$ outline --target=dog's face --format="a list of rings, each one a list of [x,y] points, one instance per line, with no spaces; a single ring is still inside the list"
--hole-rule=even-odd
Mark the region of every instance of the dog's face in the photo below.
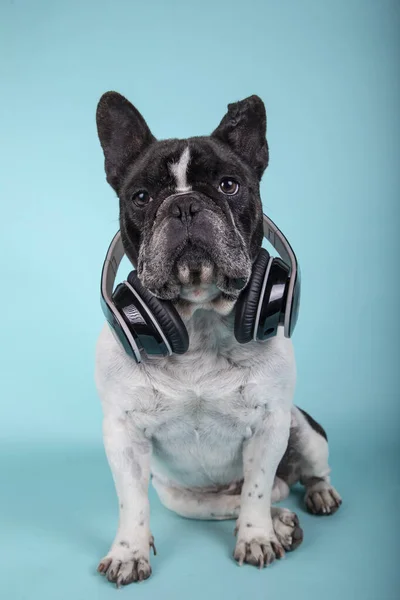
[[[125,251],[133,263],[137,264],[138,274],[143,285],[159,298],[174,300],[180,299],[223,307],[222,312],[232,307],[240,292],[248,282],[253,263],[260,249],[262,241],[262,209],[259,191],[259,182],[268,163],[265,107],[256,95],[229,106],[227,113],[211,136],[176,140],[157,141],[139,112],[122,96],[114,92],[108,92],[101,97],[97,110],[97,124],[100,141],[104,152],[107,180],[117,193],[120,200],[120,225]]]

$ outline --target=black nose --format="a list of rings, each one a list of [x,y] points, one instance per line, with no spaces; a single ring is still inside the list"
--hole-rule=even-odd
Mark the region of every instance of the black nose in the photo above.
[[[186,223],[190,222],[195,214],[199,212],[201,208],[200,202],[191,196],[183,195],[181,197],[179,196],[171,203],[170,208],[170,214],[175,217]]]

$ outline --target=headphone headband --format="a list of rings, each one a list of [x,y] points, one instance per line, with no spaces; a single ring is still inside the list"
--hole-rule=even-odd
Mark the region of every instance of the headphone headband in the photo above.
[[[291,328],[290,318],[296,282],[298,284],[300,275],[298,263],[294,252],[286,237],[270,218],[263,214],[263,230],[264,236],[271,244],[285,263],[286,263],[290,270],[288,290],[286,300],[286,305],[284,325],[285,336],[290,338]],[[111,242],[106,255],[103,266],[101,280],[101,296],[102,300],[114,314],[112,295],[118,268],[125,253],[122,241],[121,231],[117,231]]]

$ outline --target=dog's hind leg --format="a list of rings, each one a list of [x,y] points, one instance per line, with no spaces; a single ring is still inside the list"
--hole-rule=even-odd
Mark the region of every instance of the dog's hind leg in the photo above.
[[[330,482],[330,469],[328,461],[329,450],[326,432],[313,418],[300,408],[292,407],[292,420],[288,447],[277,471],[277,476],[290,486],[299,481],[306,487],[305,502],[308,510],[314,514],[325,515],[333,514],[340,506],[342,501],[340,496]]]
[[[242,481],[216,491],[205,491],[172,486],[167,484],[158,477],[153,474],[152,483],[163,505],[167,508],[186,518],[213,520],[221,520],[236,519],[239,513],[241,500]],[[278,502],[286,498],[289,494],[290,488],[281,478],[275,477],[274,486],[272,492],[272,502]]]
[[[157,477],[153,475],[152,482],[153,486],[156,490],[162,504],[167,508],[186,518],[210,520],[216,520],[237,519],[240,508],[240,498],[241,484],[237,484],[228,489],[212,492],[196,490],[171,486],[164,483]]]
[[[242,482],[232,485],[230,489],[213,492],[204,492],[168,486],[153,475],[152,482],[162,503],[169,509],[186,518],[209,520],[220,520],[237,519],[239,515]],[[287,509],[279,507],[271,507],[271,514],[274,531],[279,541],[287,552],[298,547],[303,539],[303,533],[296,514]],[[279,501],[288,495],[290,489],[283,481],[276,478],[272,494],[272,501]]]

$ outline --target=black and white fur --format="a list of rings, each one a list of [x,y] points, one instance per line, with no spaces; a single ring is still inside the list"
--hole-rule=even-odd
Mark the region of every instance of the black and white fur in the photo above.
[[[119,527],[114,541],[98,569],[119,586],[150,577],[150,548],[155,546],[151,531],[148,492],[150,477],[163,505],[185,517],[199,519],[236,519],[237,540],[234,556],[238,562],[264,566],[300,545],[303,536],[295,513],[270,505],[288,496],[290,486],[299,481],[305,486],[305,505],[315,514],[333,514],[341,504],[340,496],[330,484],[326,433],[310,416],[293,405],[296,374],[292,343],[279,328],[277,336],[265,343],[238,344],[233,333],[235,303],[242,287],[247,284],[262,241],[262,209],[258,184],[268,163],[265,108],[256,95],[232,105],[211,137],[156,141],[139,112],[123,97],[111,91],[100,99],[97,114],[98,133],[104,151],[107,179],[119,196],[121,230],[126,253],[137,266],[140,280],[155,296],[173,301],[188,330],[190,343],[188,353],[136,363],[128,357],[105,325],[98,342],[96,360],[96,382],[104,413],[104,443],[119,500]],[[221,191],[220,182],[225,177],[238,182],[238,192],[230,196]],[[138,192],[147,191],[143,201],[138,201]]]

